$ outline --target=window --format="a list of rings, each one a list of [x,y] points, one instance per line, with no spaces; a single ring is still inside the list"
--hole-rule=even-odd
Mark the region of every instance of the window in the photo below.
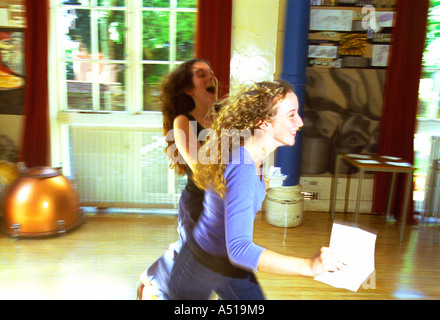
[[[81,0],[57,1],[53,0],[57,18],[59,75],[63,83],[59,90],[61,110],[71,110],[99,112],[126,111],[137,112],[158,110],[157,99],[157,85],[162,75],[179,63],[193,56],[196,18],[196,0]]]
[[[426,40],[426,46],[423,57],[423,65],[422,76],[420,82],[420,103],[418,111],[418,119],[436,119],[440,120],[440,57],[439,53],[440,49],[440,1],[431,1],[431,5],[429,10]]]
[[[197,0],[51,0],[50,56],[49,60],[51,148],[52,165],[63,167],[63,173],[74,180],[82,205],[101,207],[133,207],[176,208],[185,179],[175,175],[168,167],[164,151],[166,145],[162,132],[162,117],[158,103],[158,85],[162,76],[177,65],[194,56],[194,44],[197,10]]]
[[[440,0],[431,0],[428,15],[428,21],[425,50],[423,57],[422,71],[419,89],[419,103],[417,117],[417,131],[415,137],[415,187],[414,198],[417,211],[424,211],[424,201],[426,196],[425,192],[430,183],[430,169],[431,161],[439,156],[438,146],[440,141],[440,57],[439,53],[440,49]]]

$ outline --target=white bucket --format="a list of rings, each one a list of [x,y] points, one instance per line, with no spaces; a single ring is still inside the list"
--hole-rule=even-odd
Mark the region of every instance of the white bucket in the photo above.
[[[265,203],[265,214],[266,220],[269,224],[280,227],[295,227],[300,225],[303,220],[303,203],[304,199],[301,193],[302,189],[302,185],[297,185],[295,186],[284,186],[272,188],[269,188]]]

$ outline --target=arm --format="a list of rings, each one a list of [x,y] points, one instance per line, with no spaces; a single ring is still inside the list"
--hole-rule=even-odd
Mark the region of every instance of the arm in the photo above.
[[[272,251],[268,250],[263,251],[258,262],[257,270],[261,272],[267,272],[276,274],[289,275],[314,276],[329,271],[336,271],[340,269],[344,266],[344,262],[332,253],[330,249],[323,247],[311,259],[305,259],[282,255]]]
[[[195,132],[196,129],[191,125],[188,118],[184,115],[180,115],[175,118],[173,123],[174,131],[174,137],[176,146],[180,154],[192,170],[194,170],[194,166],[197,162],[197,156],[200,145]]]
[[[257,270],[257,264],[260,256],[264,249],[253,242],[253,235],[255,214],[258,209],[254,209],[255,203],[256,190],[255,181],[258,179],[256,169],[254,165],[229,164],[225,173],[227,193],[225,197],[225,237],[227,250],[229,259],[233,264],[245,269],[252,270]]]
[[[310,259],[305,259],[279,254],[270,250],[260,247],[253,242],[253,230],[255,213],[253,208],[254,198],[256,191],[252,184],[252,177],[256,175],[255,166],[231,165],[231,169],[225,174],[227,182],[227,194],[225,204],[225,225],[227,249],[229,258],[232,263],[242,268],[277,274],[312,276],[320,274],[327,271],[335,271],[343,267],[344,263],[327,248],[323,248]]]

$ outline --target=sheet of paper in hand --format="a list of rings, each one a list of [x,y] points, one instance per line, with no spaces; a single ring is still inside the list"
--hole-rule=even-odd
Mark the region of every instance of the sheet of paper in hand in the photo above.
[[[328,284],[337,288],[344,288],[356,292],[362,284],[375,270],[375,264],[374,260],[376,235],[358,228],[334,223],[332,229],[330,243],[329,247],[337,254],[341,256],[347,264],[341,270],[334,272],[328,272],[314,277],[315,280]]]

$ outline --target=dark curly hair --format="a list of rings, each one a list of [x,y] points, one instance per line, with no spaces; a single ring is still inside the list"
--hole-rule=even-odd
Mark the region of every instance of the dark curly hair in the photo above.
[[[209,65],[211,65],[203,59],[193,58],[184,62],[168,73],[162,81],[160,89],[160,97],[161,109],[163,116],[163,133],[165,137],[168,134],[169,130],[173,129],[173,122],[176,117],[182,114],[187,114],[195,108],[194,100],[184,92],[193,88],[194,88],[192,67],[196,62],[203,62]],[[175,168],[177,173],[182,175],[186,173],[186,165],[177,161],[170,161],[170,168],[173,169]],[[167,141],[167,147],[165,148],[165,152],[175,141]],[[178,151],[176,148],[174,156],[178,158]]]

